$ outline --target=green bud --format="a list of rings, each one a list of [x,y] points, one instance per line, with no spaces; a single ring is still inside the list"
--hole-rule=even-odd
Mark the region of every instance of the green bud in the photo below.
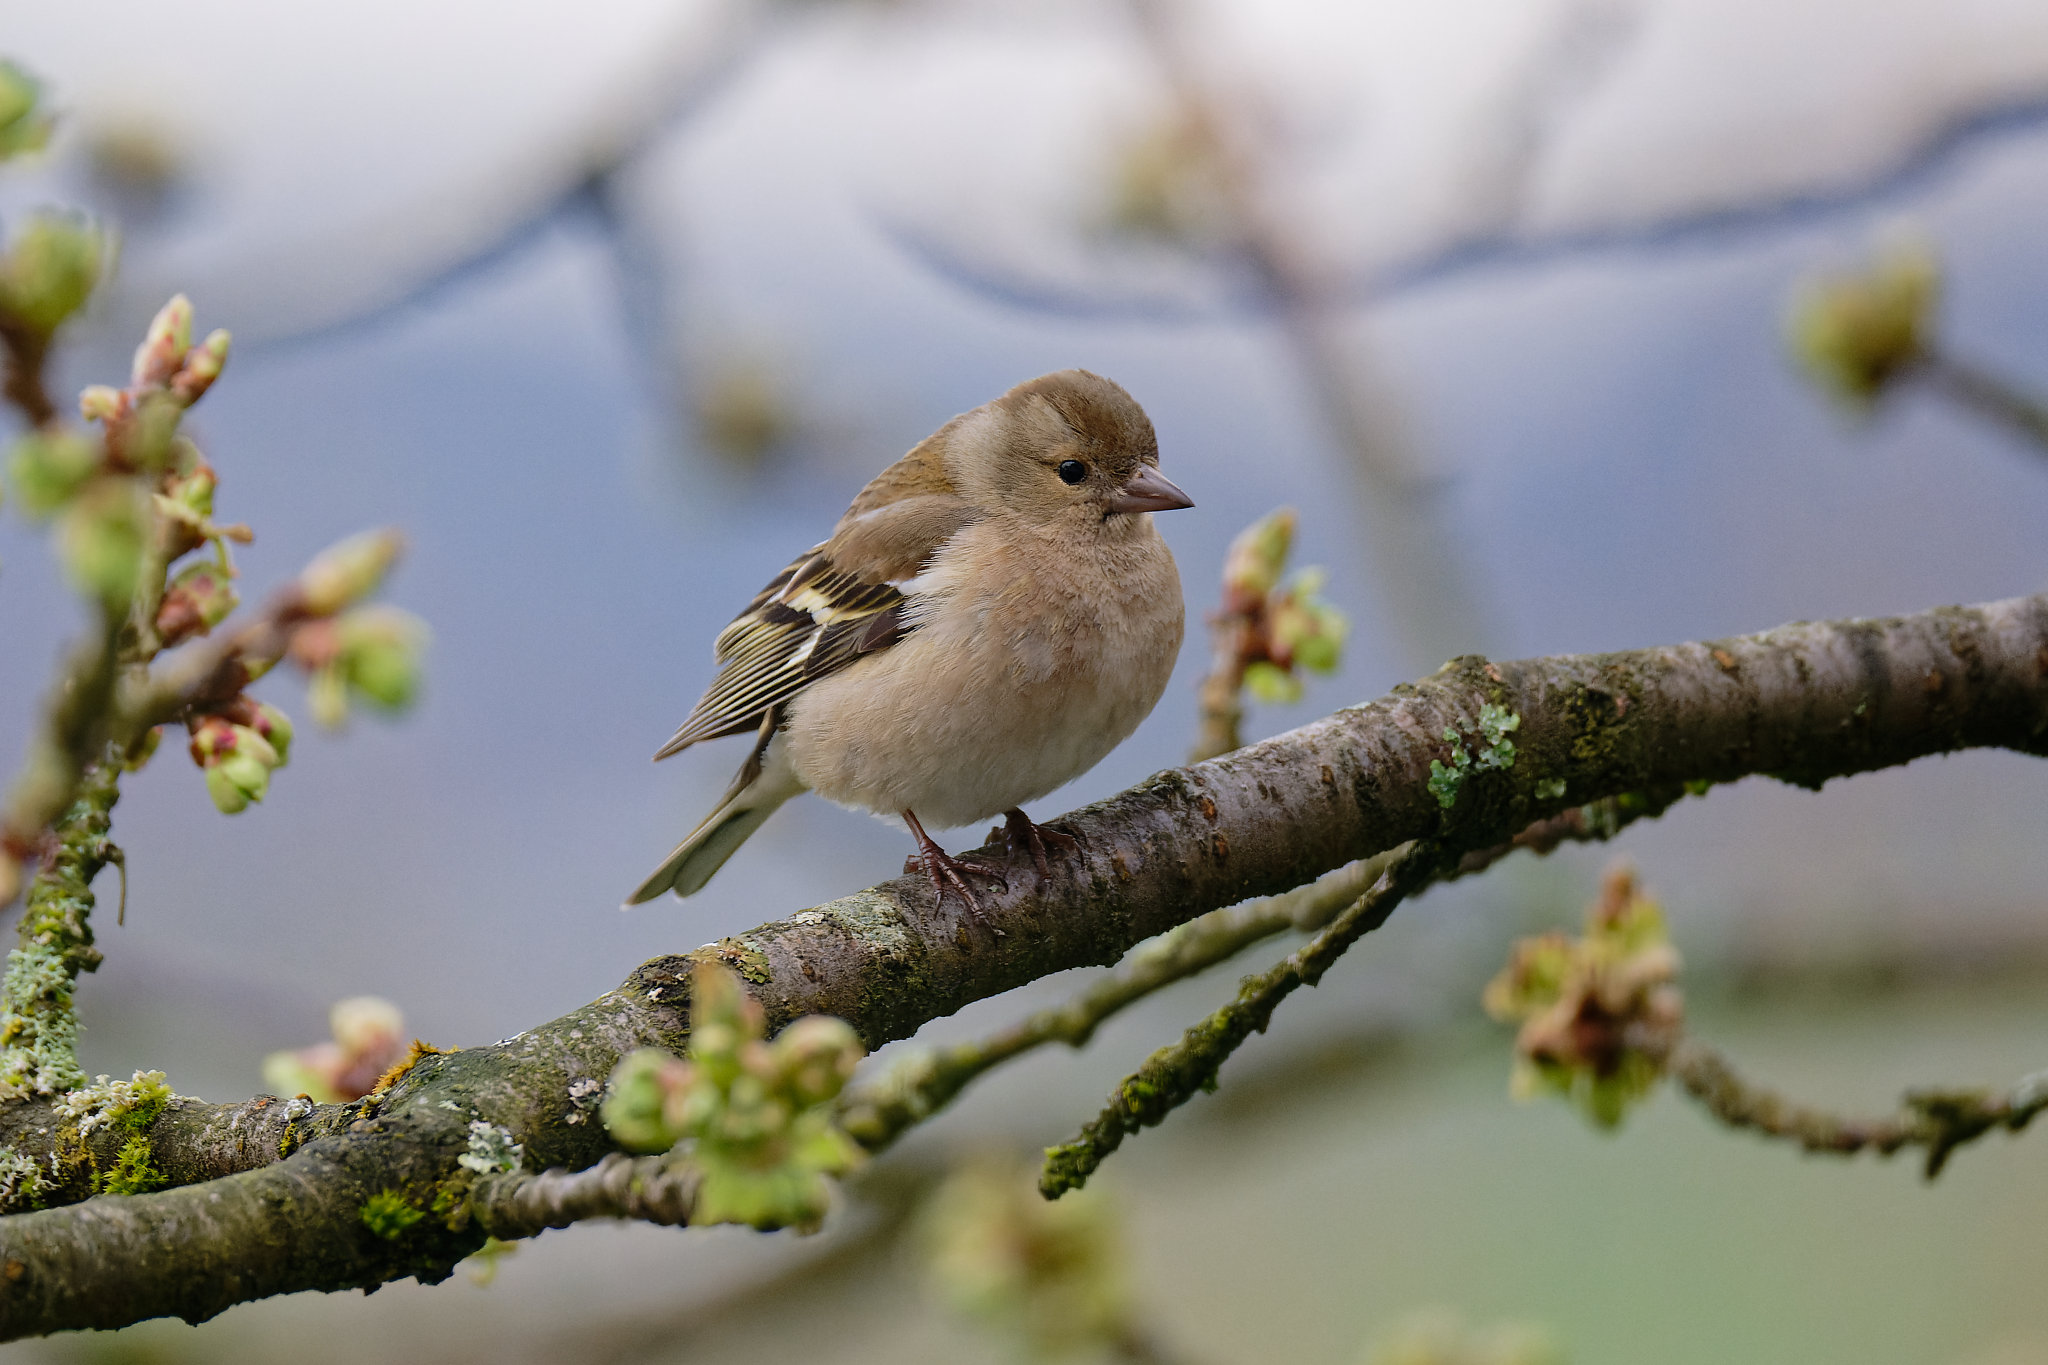
[[[102,458],[99,445],[68,429],[52,427],[29,431],[17,441],[9,458],[8,475],[27,515],[40,519],[58,512],[98,470]]]
[[[1303,695],[1303,686],[1294,674],[1274,663],[1264,660],[1256,660],[1245,667],[1243,678],[1245,689],[1258,701],[1265,704],[1286,705],[1300,701]]]
[[[80,411],[82,419],[89,422],[110,420],[118,417],[126,408],[127,400],[122,391],[107,385],[89,385],[80,393]]]
[[[105,235],[82,214],[43,213],[34,215],[0,262],[0,312],[32,332],[47,336],[84,304],[99,280],[106,251]]]
[[[192,305],[187,297],[179,293],[166,303],[154,318],[134,356],[131,374],[133,384],[140,386],[166,385],[177,371],[191,345]]]
[[[1811,379],[1854,408],[1863,408],[1875,401],[1892,381],[1915,366],[1927,354],[1941,282],[1938,262],[1923,242],[1904,240],[1891,243],[1861,273],[1831,276],[1806,283],[1795,298],[1787,323],[1788,340],[1795,356]]]
[[[404,547],[403,537],[388,529],[357,534],[323,551],[302,572],[298,581],[307,613],[314,616],[330,616],[366,598],[376,590]]]
[[[230,727],[233,738],[232,757],[246,757],[254,760],[266,770],[281,766],[281,760],[274,746],[255,729],[245,725],[235,724]]]
[[[411,614],[394,607],[380,606],[351,610],[336,619],[340,649],[338,665],[350,687],[372,704],[387,710],[400,710],[410,706],[417,692],[421,671],[421,657],[429,634],[423,622]]]
[[[281,1096],[306,1095],[318,1102],[327,1103],[339,1102],[344,1098],[332,1088],[331,1066],[324,1067],[319,1064],[324,1058],[308,1056],[312,1049],[272,1052],[264,1058],[261,1069],[264,1085],[269,1093]],[[238,806],[231,810],[222,806],[224,813],[236,813],[244,807]]]
[[[20,67],[10,61],[0,60],[0,160],[41,149],[46,143],[51,129],[51,120],[37,111],[41,90],[40,83]]]
[[[164,646],[171,647],[197,635],[204,635],[233,611],[239,602],[238,594],[225,569],[209,561],[194,564],[181,571],[166,589],[156,617],[156,626]]]
[[[123,762],[124,769],[129,772],[139,772],[145,767],[161,745],[164,727],[156,726],[149,729],[135,746]]]
[[[101,477],[90,481],[68,507],[57,525],[57,548],[68,577],[79,591],[98,598],[110,611],[124,611],[136,591],[143,561],[150,514],[140,489],[131,478]]]
[[[330,730],[339,727],[347,721],[348,704],[346,683],[338,666],[330,664],[314,670],[309,679],[307,695],[309,711],[316,723]]]
[[[276,754],[275,768],[287,765],[291,745],[294,735],[294,726],[285,712],[267,703],[259,703],[255,706],[256,718],[252,728],[268,742]]]
[[[1295,509],[1283,506],[1250,525],[1233,540],[1227,552],[1223,577],[1226,610],[1244,610],[1240,603],[1256,603],[1277,586],[1289,553],[1297,521]]]
[[[689,1088],[692,1077],[689,1064],[660,1048],[641,1048],[623,1057],[613,1069],[600,1110],[600,1118],[615,1141],[626,1150],[646,1153],[666,1151],[682,1136],[680,1128],[669,1121],[668,1110],[672,1094]]]
[[[171,381],[172,393],[188,407],[202,396],[222,372],[230,348],[230,335],[225,329],[216,329],[203,342],[188,353],[181,368]]]
[[[225,757],[217,764],[207,770],[207,780],[210,794],[214,794],[215,803],[226,813],[231,813],[215,791],[215,779],[217,774],[244,796],[243,804],[262,801],[267,793],[270,769],[256,753],[236,752]]]
[[[216,807],[223,814],[236,814],[246,809],[251,799],[247,791],[242,787],[220,765],[204,769],[204,778],[208,793]]]
[[[1319,568],[1305,568],[1293,576],[1284,592],[1276,596],[1272,606],[1270,632],[1274,655],[1290,667],[1325,673],[1334,672],[1340,661],[1342,643],[1349,629],[1345,615],[1318,596],[1327,575]]]
[[[178,428],[183,416],[183,406],[172,393],[162,391],[145,392],[129,410],[126,421],[114,423],[109,435],[119,455],[134,467],[155,472],[171,466],[176,454]]]
[[[863,1053],[857,1034],[845,1021],[835,1017],[814,1015],[801,1018],[783,1030],[774,1042],[773,1058],[779,1083],[799,1108],[823,1104],[835,1098],[853,1073]]]

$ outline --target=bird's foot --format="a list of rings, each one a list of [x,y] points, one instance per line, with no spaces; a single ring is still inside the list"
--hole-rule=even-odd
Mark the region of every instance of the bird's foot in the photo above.
[[[1082,840],[1076,835],[1067,833],[1051,826],[1036,823],[1018,807],[1004,812],[1004,834],[1012,850],[1027,852],[1042,883],[1049,879],[1048,844],[1064,853],[1076,851],[1082,846]]]
[[[997,870],[952,857],[924,832],[920,825],[906,811],[906,820],[918,844],[918,852],[906,861],[905,871],[909,872],[913,861],[919,864],[931,882],[936,904],[942,907],[948,888],[956,891],[974,919],[998,937],[1006,936],[986,915],[967,880],[968,875],[986,877],[1008,890],[1007,879]]]

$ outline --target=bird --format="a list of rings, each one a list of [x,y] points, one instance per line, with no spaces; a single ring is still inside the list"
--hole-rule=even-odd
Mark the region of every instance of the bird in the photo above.
[[[1071,368],[1035,378],[946,423],[865,485],[828,537],[779,572],[717,637],[715,678],[655,760],[718,737],[750,735],[748,756],[721,800],[621,907],[695,893],[784,802],[808,790],[843,806],[905,822],[939,908],[950,889],[981,918],[969,874],[1007,883],[1000,872],[952,858],[924,829],[964,826],[1001,814],[1012,851],[1027,851],[1041,880],[1049,874],[1048,853],[1074,850],[1077,837],[1033,821],[1021,809],[1092,768],[1139,726],[1163,694],[1184,637],[1184,604],[1176,565],[1150,514],[1194,505],[1160,470],[1157,437],[1144,409],[1116,382]]]

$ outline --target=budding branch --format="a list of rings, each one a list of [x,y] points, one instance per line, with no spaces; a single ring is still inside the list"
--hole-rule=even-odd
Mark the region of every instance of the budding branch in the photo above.
[[[2048,594],[1889,619],[1806,624],[1705,644],[1505,663],[1462,657],[1424,681],[1219,759],[1164,773],[1064,821],[1086,840],[1041,886],[1025,875],[983,901],[988,924],[962,919],[918,878],[897,879],[684,955],[652,959],[591,1005],[497,1044],[422,1058],[382,1093],[341,1106],[256,1100],[226,1107],[174,1100],[147,1128],[169,1189],[0,1217],[0,1337],[122,1325],[162,1314],[201,1320],[237,1303],[297,1290],[369,1287],[409,1275],[436,1282],[492,1234],[520,1235],[585,1216],[627,1214],[670,1220],[687,1209],[687,1185],[646,1185],[635,1163],[612,1161],[586,1181],[535,1172],[595,1168],[612,1150],[595,1110],[602,1083],[623,1053],[648,1045],[683,1051],[689,1038],[688,976],[695,960],[723,961],[747,981],[774,1029],[810,1012],[840,1015],[874,1048],[968,1004],[1061,970],[1114,962],[1134,946],[1204,912],[1303,885],[1336,867],[1424,838],[1448,855],[1489,850],[1594,802],[1763,774],[1805,786],[1955,750],[1985,746],[2048,755]],[[505,1128],[525,1149],[521,1172],[482,1175],[458,1163],[477,1120]],[[51,1101],[0,1105],[0,1137],[31,1156],[62,1127]],[[1511,758],[1492,765],[1454,762],[1482,744],[1482,713],[1519,717]],[[400,1226],[363,1217],[371,1198],[401,1199],[425,1215]]]

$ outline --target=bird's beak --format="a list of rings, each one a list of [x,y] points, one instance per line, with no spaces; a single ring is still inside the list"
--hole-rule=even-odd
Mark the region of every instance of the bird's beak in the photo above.
[[[1108,501],[1109,510],[1116,513],[1133,513],[1191,508],[1195,505],[1186,494],[1151,465],[1141,464],[1138,470]]]

